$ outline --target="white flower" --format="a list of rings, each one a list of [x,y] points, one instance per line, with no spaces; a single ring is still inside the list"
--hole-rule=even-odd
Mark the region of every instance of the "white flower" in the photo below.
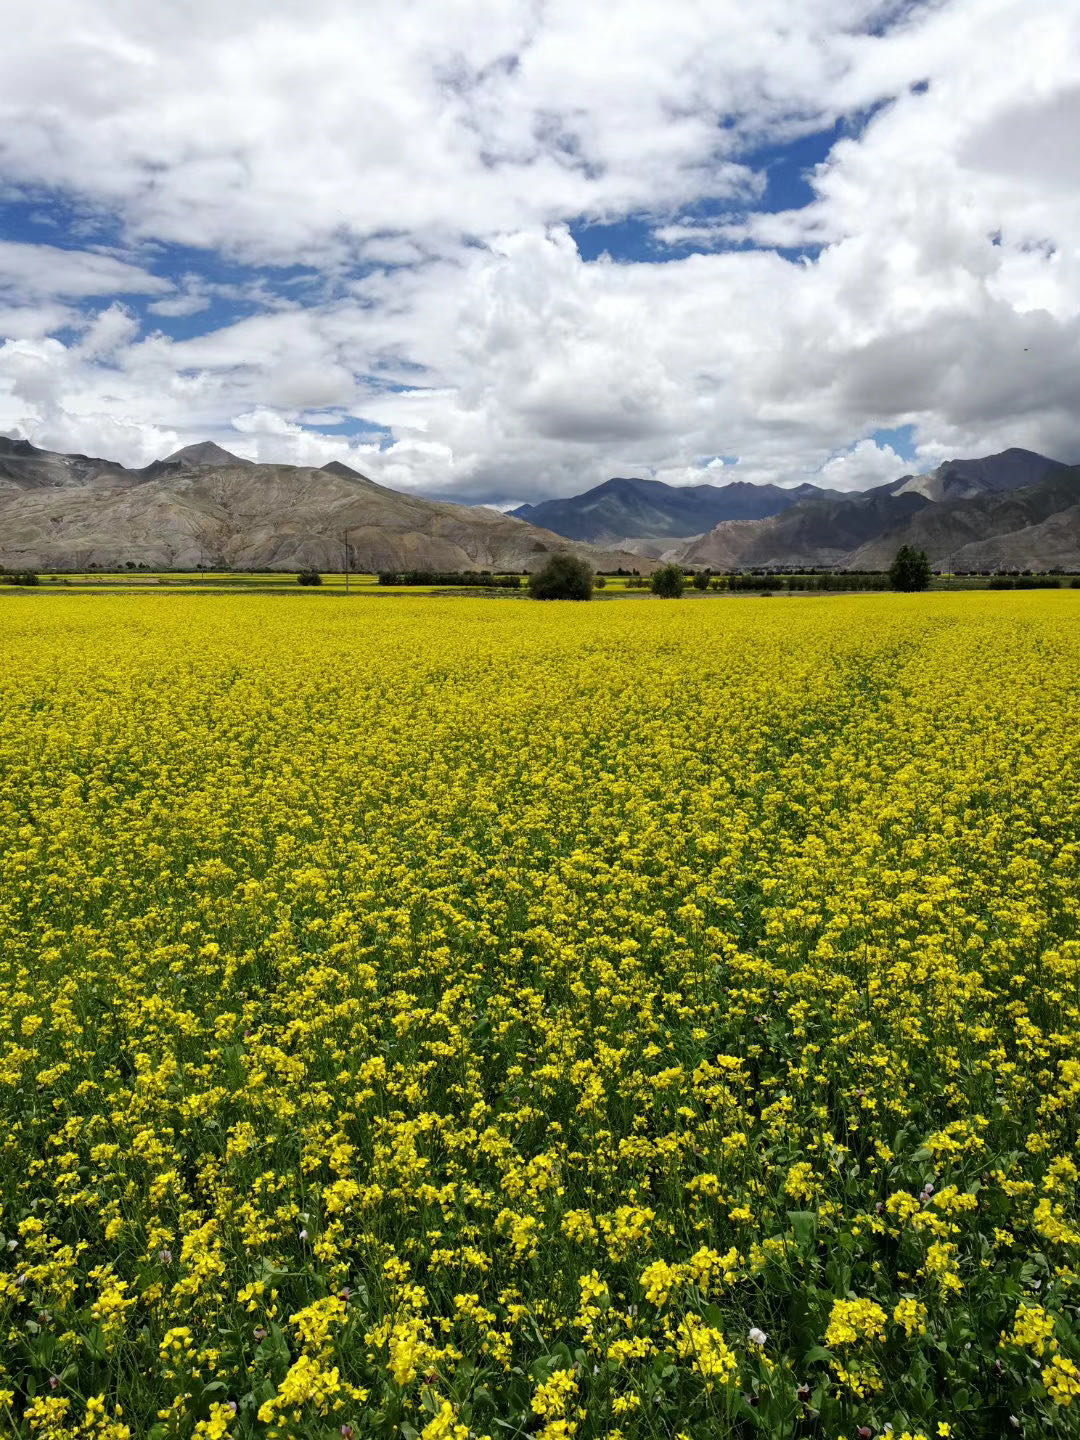
[[[751,1342],[759,1347],[764,1347],[768,1337],[764,1331],[757,1327],[752,1327],[749,1332],[749,1338]]]

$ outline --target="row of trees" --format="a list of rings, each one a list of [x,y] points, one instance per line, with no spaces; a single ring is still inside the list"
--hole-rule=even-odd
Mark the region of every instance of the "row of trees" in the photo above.
[[[932,573],[926,553],[903,545],[888,573],[864,572],[807,576],[773,574],[713,577],[708,569],[699,571],[688,577],[698,591],[716,590],[768,592],[778,589],[797,590],[897,590],[911,592],[927,589]],[[568,553],[558,553],[529,579],[529,591],[533,598],[589,600],[595,588],[602,588],[602,577],[596,577],[585,560]],[[658,568],[648,581],[628,581],[628,588],[644,588],[646,582],[653,593],[663,598],[680,598],[684,593],[688,576],[681,566],[671,563]]]
[[[522,577],[517,574],[496,574],[486,570],[477,572],[469,571],[442,571],[416,569],[400,572],[383,571],[378,574],[378,584],[385,586],[467,586],[496,589],[521,589]]]

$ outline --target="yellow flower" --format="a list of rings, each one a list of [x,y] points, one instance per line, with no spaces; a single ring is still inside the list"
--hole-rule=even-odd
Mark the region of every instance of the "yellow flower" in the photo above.
[[[842,1347],[881,1340],[885,1334],[886,1313],[877,1303],[864,1298],[854,1300],[834,1299],[825,1336],[825,1344],[830,1347]]]

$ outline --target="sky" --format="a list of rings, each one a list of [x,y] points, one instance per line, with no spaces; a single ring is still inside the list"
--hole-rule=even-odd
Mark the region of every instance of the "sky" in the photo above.
[[[577,493],[613,475],[646,475],[678,485],[739,480],[861,489],[940,462],[1017,445],[1080,462],[1080,0],[619,0],[192,0],[7,0],[0,64],[0,432],[137,466],[208,438],[249,459],[306,465],[338,459],[391,487],[499,506]]]

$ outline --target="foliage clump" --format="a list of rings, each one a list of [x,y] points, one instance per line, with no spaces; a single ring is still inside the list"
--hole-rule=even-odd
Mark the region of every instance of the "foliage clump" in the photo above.
[[[671,563],[660,567],[654,572],[651,578],[651,587],[652,593],[663,598],[679,598],[683,595],[685,584],[685,578],[682,568],[676,564]]]
[[[905,592],[915,592],[927,590],[932,573],[929,561],[925,552],[905,544],[899,550],[889,570],[889,580],[894,589]]]
[[[319,586],[323,583],[321,573],[314,569],[305,569],[297,574],[297,583],[302,586]]]
[[[568,552],[558,552],[542,568],[531,575],[528,590],[532,598],[540,600],[590,600],[593,593],[593,571],[586,561]]]
[[[441,571],[425,569],[414,569],[403,571],[382,571],[377,574],[379,586],[412,587],[430,586],[469,587],[512,590],[521,588],[521,576],[516,574],[495,574],[490,571]]]

